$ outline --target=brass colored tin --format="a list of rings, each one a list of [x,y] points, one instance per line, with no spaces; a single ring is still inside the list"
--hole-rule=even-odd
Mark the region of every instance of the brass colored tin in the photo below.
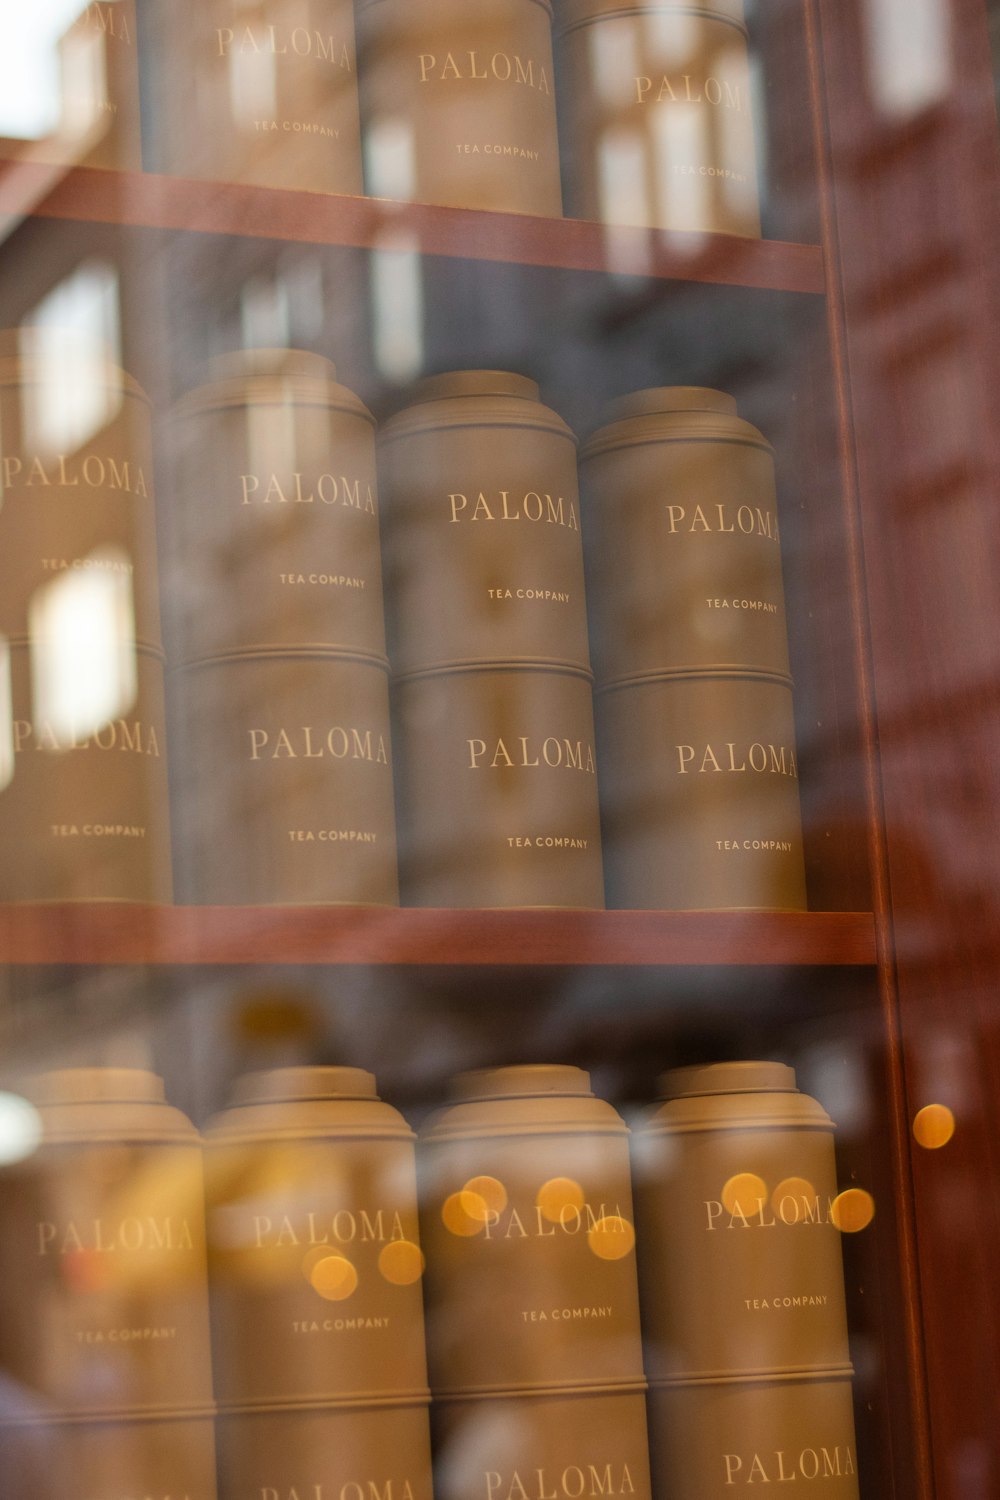
[[[121,640],[102,664],[109,676],[93,685],[105,698],[108,711],[85,722],[75,715],[89,713],[91,706],[80,694],[80,663],[71,640],[41,636],[33,641],[0,641],[0,679],[9,682],[6,751],[0,751],[0,843],[6,854],[0,865],[0,902],[24,902],[112,900],[166,903],[172,899],[172,881],[162,654]]]
[[[501,210],[557,217],[562,213],[559,153],[553,80],[552,9],[548,0],[434,0],[361,0],[358,17],[367,187],[370,194],[469,208]]]
[[[112,1500],[136,1496],[156,1500],[216,1500],[216,1458],[212,1417],[162,1415],[140,1419],[84,1418],[73,1421],[58,1421],[42,1417],[32,1422],[18,1420],[0,1423],[0,1472],[4,1475],[5,1493],[16,1500],[62,1500],[70,1494]]]
[[[217,1398],[224,1409],[271,1403],[363,1401],[390,1398],[428,1403],[421,1286],[423,1266],[418,1233],[413,1134],[399,1113],[378,1099],[373,1076],[356,1068],[290,1068],[249,1075],[238,1083],[232,1105],[210,1125],[207,1136],[210,1265]]]
[[[191,1418],[211,1415],[212,1401],[201,1150],[197,1134],[182,1114],[165,1103],[162,1082],[150,1073],[118,1069],[77,1069],[41,1075],[25,1087],[40,1116],[41,1144],[30,1158],[0,1171],[0,1360],[6,1377],[45,1408],[46,1417]]]
[[[0,631],[19,637],[36,628],[32,619],[62,584],[63,596],[72,580],[87,580],[94,589],[105,583],[124,635],[147,646],[161,646],[149,400],[135,381],[103,354],[68,338],[49,339],[34,329],[0,333],[0,428],[3,434],[0,474],[3,502],[0,512]]]
[[[384,657],[314,648],[261,647],[188,664],[177,676],[178,719],[176,792],[178,860],[186,900],[223,904],[396,904],[398,897],[387,669]]]
[[[335,193],[359,194],[362,180],[353,0],[201,0],[197,6],[178,9],[170,44],[168,115],[164,128],[171,170],[179,175],[214,178],[221,181]]]
[[[432,1479],[426,1403],[377,1402],[373,1400],[329,1408],[276,1408],[243,1415],[222,1414],[218,1424],[222,1500],[340,1500],[366,1500],[377,1493],[384,1500],[432,1500]]]
[[[465,660],[556,660],[589,669],[575,438],[562,419],[539,402],[537,383],[521,376],[492,371],[464,371],[423,380],[415,388],[411,405],[383,425],[380,434],[380,474],[388,508],[393,563],[394,667],[401,672]]]
[[[720,1382],[693,1382],[651,1389],[649,1405],[650,1441],[654,1491],[675,1500],[691,1500],[749,1493],[749,1485],[761,1485],[761,1493],[779,1493],[763,1486],[795,1483],[794,1495],[834,1500],[857,1500],[859,1489],[850,1371],[842,1370],[809,1377],[738,1379]]]
[[[791,681],[776,674],[719,671],[639,676],[609,685],[598,697],[602,777],[601,787],[609,904],[618,907],[676,910],[709,909],[805,910],[806,896]]]
[[[473,1072],[455,1081],[452,1103],[431,1118],[420,1137],[421,1227],[427,1262],[428,1351],[434,1400],[493,1395],[601,1394],[644,1389],[627,1128],[611,1106],[592,1095],[588,1073],[574,1067],[537,1065]]]
[[[435,1434],[438,1457],[436,1493],[439,1500],[513,1500],[576,1500],[580,1497],[607,1496],[631,1500],[648,1500],[651,1495],[645,1401],[641,1386],[636,1391],[588,1389],[486,1397],[480,1400],[435,1400]],[[483,1300],[484,1316],[489,1314],[489,1301]]]
[[[325,645],[385,655],[385,644],[373,417],[354,394],[336,381],[335,366],[320,356],[291,350],[252,350],[218,360],[213,383],[191,393],[178,405],[176,432],[181,451],[178,493],[178,548],[185,561],[182,584],[183,652],[186,657],[216,654],[254,644]]]
[[[847,1366],[849,1358],[840,1234],[831,1211],[837,1190],[832,1121],[817,1101],[797,1091],[793,1068],[774,1062],[736,1062],[675,1070],[662,1080],[663,1099],[636,1139],[635,1182],[640,1241],[639,1259],[649,1378],[728,1378],[741,1374],[782,1373]]]
[[[591,595],[601,619],[595,645],[600,651],[599,681],[612,681],[637,673],[724,666],[788,674],[789,664],[779,528],[772,449],[757,429],[738,417],[734,398],[712,389],[677,387],[639,391],[614,405],[609,423],[589,438],[580,457],[590,527]]]
[[[603,891],[591,676],[574,666],[483,662],[402,677],[395,690],[401,769],[398,784],[406,904],[436,907],[603,907]]]
[[[761,225],[744,0],[565,0],[560,8],[561,78],[568,202],[575,216],[654,228],[760,237]]]

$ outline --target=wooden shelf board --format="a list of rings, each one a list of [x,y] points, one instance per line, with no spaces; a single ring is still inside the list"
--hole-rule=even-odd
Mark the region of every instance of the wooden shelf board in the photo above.
[[[874,919],[871,913],[480,911],[317,907],[161,907],[111,903],[0,907],[0,962],[24,965],[114,965],[319,964],[485,966],[718,966],[871,965],[876,961]]]
[[[27,211],[48,218],[362,248],[417,249],[426,254],[577,270],[606,272],[814,294],[825,293],[824,256],[818,245],[608,226],[582,221],[402,203],[381,199],[329,195],[184,179],[148,173],[121,173],[81,167],[65,169],[54,183],[51,168],[28,162],[0,164],[0,217],[18,221]]]

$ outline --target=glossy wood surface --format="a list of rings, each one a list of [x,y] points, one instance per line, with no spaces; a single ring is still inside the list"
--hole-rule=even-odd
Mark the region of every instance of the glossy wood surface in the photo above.
[[[819,245],[604,226],[591,222],[449,208],[362,197],[336,196],[183,179],[148,173],[121,173],[80,167],[64,171],[28,161],[0,163],[0,223],[17,224],[29,211],[45,218],[241,236],[299,243],[390,250],[404,248],[427,254],[592,271],[612,270],[658,278],[820,294],[826,289],[823,253]]]
[[[0,962],[12,964],[216,964],[257,963],[540,966],[551,965],[870,965],[874,960],[874,928],[869,913],[834,913],[458,911],[346,907],[202,908],[83,903],[77,905],[23,906],[0,908]]]

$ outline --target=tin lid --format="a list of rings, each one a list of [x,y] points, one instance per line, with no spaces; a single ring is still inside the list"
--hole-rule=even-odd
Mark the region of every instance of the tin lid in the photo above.
[[[461,427],[504,426],[546,430],[576,443],[575,435],[561,417],[541,402],[538,383],[518,373],[494,370],[460,370],[425,378],[414,385],[408,405],[381,425],[379,437],[381,443],[422,432]]]
[[[138,382],[117,364],[108,345],[103,340],[85,335],[75,330],[44,330],[27,324],[19,328],[0,330],[0,386],[44,385],[49,382],[83,382],[92,387],[102,387],[113,394],[136,397],[149,407],[150,400]]]
[[[278,1101],[334,1099],[378,1099],[375,1076],[361,1068],[332,1067],[294,1067],[257,1072],[246,1075],[235,1083],[232,1097],[235,1104],[248,1104]]]
[[[481,1100],[499,1098],[553,1096],[580,1096],[593,1097],[589,1073],[572,1065],[533,1064],[514,1067],[474,1070],[459,1075],[453,1080],[449,1092],[453,1098]]]
[[[183,418],[199,413],[241,406],[269,404],[317,405],[355,415],[374,427],[375,418],[357,395],[338,381],[336,365],[324,356],[310,351],[281,348],[250,348],[215,357],[209,364],[210,380],[181,397],[174,409],[175,415]]]
[[[458,1076],[449,1089],[453,1102],[430,1117],[420,1135],[425,1142],[569,1134],[627,1135],[627,1126],[611,1105],[593,1095],[589,1073],[569,1065],[538,1064],[472,1071]]]
[[[557,0],[556,30],[564,33],[597,20],[634,16],[638,14],[670,15],[675,14],[701,17],[734,25],[746,34],[744,0]]]
[[[581,462],[608,451],[637,444],[676,441],[724,441],[756,446],[771,454],[771,446],[755,426],[739,417],[736,400],[730,394],[703,387],[649,387],[613,401],[608,411],[608,421],[583,444]]]
[[[764,1092],[797,1092],[795,1070],[786,1064],[763,1061],[738,1061],[700,1066],[689,1066],[668,1071],[659,1079],[660,1095],[663,1099],[721,1094]]]
[[[124,1143],[130,1142],[196,1144],[199,1135],[184,1115],[166,1102],[163,1081],[150,1071],[116,1068],[73,1068],[43,1073],[24,1082],[23,1094],[40,1109],[45,1144]]]
[[[211,1120],[206,1134],[207,1144],[300,1140],[327,1141],[369,1139],[413,1140],[413,1133],[399,1112],[379,1098],[375,1076],[361,1068],[335,1067],[295,1067],[250,1073],[237,1081],[232,1090],[230,1107]]]

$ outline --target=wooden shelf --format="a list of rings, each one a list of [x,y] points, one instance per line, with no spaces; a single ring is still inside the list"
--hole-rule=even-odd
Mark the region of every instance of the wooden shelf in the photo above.
[[[0,233],[6,233],[29,212],[39,217],[359,248],[418,248],[425,254],[576,270],[606,272],[813,294],[825,293],[824,255],[817,245],[606,226],[590,222],[410,204],[381,199],[326,195],[183,179],[147,173],[123,173],[84,168],[61,169],[26,161],[0,163]]]
[[[112,903],[0,907],[0,963],[27,965],[114,965],[319,964],[485,966],[607,965],[612,966],[767,966],[870,965],[876,962],[874,919],[870,913],[482,911],[314,907],[297,908],[157,907]]]

